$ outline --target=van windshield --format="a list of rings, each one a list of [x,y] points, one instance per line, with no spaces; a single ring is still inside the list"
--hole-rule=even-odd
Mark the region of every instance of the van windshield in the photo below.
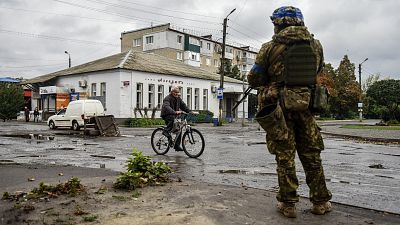
[[[66,111],[66,109],[60,109],[57,113],[57,115],[64,115]]]

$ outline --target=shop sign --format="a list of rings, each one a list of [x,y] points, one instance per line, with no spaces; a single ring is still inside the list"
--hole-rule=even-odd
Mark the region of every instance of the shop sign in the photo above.
[[[48,86],[44,87],[40,87],[39,90],[39,94],[56,94],[57,92],[57,90],[56,86]]]

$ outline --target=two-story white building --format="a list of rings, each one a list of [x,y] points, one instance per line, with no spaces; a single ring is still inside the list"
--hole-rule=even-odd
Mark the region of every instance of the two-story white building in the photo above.
[[[180,86],[183,99],[191,110],[208,110],[214,113],[214,117],[218,117],[219,107],[219,101],[217,97],[217,90],[220,80],[220,75],[166,57],[151,53],[139,52],[131,50],[70,68],[34,78],[25,82],[33,91],[32,106],[40,109],[51,114],[60,108],[67,106],[69,102],[78,99],[99,99],[106,109],[106,114],[111,114],[118,118],[126,118],[139,117],[147,113],[150,118],[152,110],[156,110],[156,117],[159,117],[161,104],[165,96],[169,94],[172,85]],[[243,93],[243,82],[225,76],[223,106],[223,117],[241,118],[245,109],[244,114],[247,118],[247,102],[243,103],[235,111],[231,112],[232,107],[241,97]]]

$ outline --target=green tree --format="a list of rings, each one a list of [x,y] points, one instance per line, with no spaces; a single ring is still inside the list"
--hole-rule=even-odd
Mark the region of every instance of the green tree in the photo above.
[[[367,96],[370,97],[375,104],[381,107],[381,118],[385,120],[385,121],[390,120],[396,120],[400,121],[399,115],[400,113],[400,80],[389,79],[385,80],[378,81],[373,84],[368,88],[367,92]]]
[[[0,83],[0,118],[4,120],[14,118],[17,114],[22,108],[24,103],[23,89],[20,85],[11,83]]]
[[[242,79],[240,72],[240,71],[237,65],[236,65],[232,67],[232,61],[228,59],[225,59],[224,62],[224,76],[226,76],[240,80]],[[219,69],[218,74],[221,74],[222,72],[222,63]]]
[[[355,67],[354,63],[351,63],[347,55],[345,55],[340,63],[339,67],[334,71],[333,78],[335,85],[334,89],[336,90],[338,96],[332,96],[330,100],[331,112],[339,118],[343,118],[350,117],[356,115],[357,105],[361,95],[361,91],[359,87],[359,84],[356,80],[355,71]]]
[[[366,95],[367,90],[375,83],[380,79],[380,74],[378,73],[376,74],[371,74],[367,79],[366,78],[362,84],[362,92],[363,90],[362,97],[362,101],[364,105],[363,110],[364,108],[364,116],[367,118],[375,118],[373,119],[381,118],[381,114],[382,108],[381,106],[377,105],[371,97]]]

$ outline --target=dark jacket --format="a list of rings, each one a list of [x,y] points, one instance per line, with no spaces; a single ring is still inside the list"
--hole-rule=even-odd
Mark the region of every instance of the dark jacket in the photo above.
[[[176,98],[170,94],[164,98],[162,107],[161,112],[161,117],[164,117],[170,115],[175,115],[177,110],[178,112],[179,110],[184,111],[188,113],[190,112],[190,110],[187,106],[182,100],[181,98],[177,97]]]

